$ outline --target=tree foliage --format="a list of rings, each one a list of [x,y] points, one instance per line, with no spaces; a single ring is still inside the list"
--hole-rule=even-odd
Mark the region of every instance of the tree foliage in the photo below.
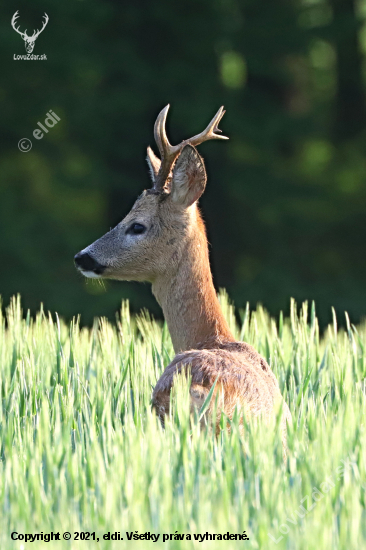
[[[288,308],[290,295],[299,300],[316,299],[322,322],[328,320],[331,304],[358,317],[364,313],[365,244],[366,224],[365,91],[366,3],[348,0],[187,0],[183,3],[165,0],[124,2],[91,0],[65,3],[35,0],[31,3],[18,2],[19,24],[27,29],[38,28],[45,10],[50,22],[36,42],[34,53],[47,54],[47,61],[14,61],[13,54],[25,54],[24,44],[9,24],[15,8],[8,5],[1,7],[2,74],[0,96],[2,110],[0,168],[0,292],[5,300],[20,291],[25,307],[36,308],[40,302],[68,317],[80,312],[85,323],[97,315],[113,316],[122,298],[129,297],[135,310],[146,305],[158,312],[147,285],[107,283],[107,290],[82,280],[74,269],[72,256],[117,223],[129,209],[138,193],[150,185],[144,159],[146,146],[153,143],[153,122],[162,106],[171,103],[168,126],[172,144],[202,129],[222,103],[228,111],[221,125],[230,142],[203,144],[200,151],[205,157],[209,179],[202,206],[212,248],[212,262],[216,285],[226,287],[238,305],[260,301],[274,313]],[[51,108],[62,120],[39,141],[33,139],[32,132]],[[21,153],[16,146],[21,137],[31,138],[34,146],[29,153]]]

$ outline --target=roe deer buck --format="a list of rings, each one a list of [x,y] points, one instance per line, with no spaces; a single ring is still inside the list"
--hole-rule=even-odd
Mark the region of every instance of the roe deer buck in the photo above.
[[[274,414],[276,400],[282,400],[277,381],[268,364],[250,344],[235,341],[219,305],[212,279],[205,228],[197,204],[206,186],[206,173],[203,160],[194,147],[209,139],[229,139],[219,134],[218,125],[225,111],[221,107],[205,131],[175,146],[170,145],[164,128],[169,104],[159,114],[154,127],[154,135],[161,157],[160,161],[149,147],[147,159],[153,183],[153,188],[143,192],[125,218],[113,229],[75,256],[75,265],[86,277],[144,281],[152,282],[152,291],[162,308],[171,336],[176,356],[159,379],[153,392],[153,405],[162,423],[169,410],[170,394],[175,373],[191,368],[190,408],[202,406],[213,383],[217,379],[214,395],[218,392],[219,401],[216,425],[218,431],[221,410],[231,419],[236,407],[244,408],[249,415],[269,417]],[[283,402],[282,428],[284,442],[286,437],[286,419],[291,418],[287,404]],[[208,414],[213,411],[210,404]]]

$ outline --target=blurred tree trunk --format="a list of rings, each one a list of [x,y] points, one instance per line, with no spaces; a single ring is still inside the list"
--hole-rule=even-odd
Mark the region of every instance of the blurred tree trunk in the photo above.
[[[329,0],[333,10],[333,42],[336,50],[338,86],[337,90],[333,131],[335,142],[351,138],[365,128],[366,119],[364,86],[362,76],[362,56],[358,39],[359,23],[357,19],[356,0]]]

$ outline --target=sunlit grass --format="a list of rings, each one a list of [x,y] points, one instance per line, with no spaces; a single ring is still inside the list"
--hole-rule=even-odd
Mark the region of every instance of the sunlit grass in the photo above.
[[[123,304],[117,324],[113,325],[103,319],[96,321],[93,329],[81,328],[76,320],[68,326],[54,315],[40,311],[35,319],[22,313],[19,300],[14,300],[0,321],[0,548],[45,548],[45,542],[11,542],[10,532],[28,533],[76,531],[95,532],[100,541],[51,542],[48,546],[57,549],[148,547],[180,548],[233,548],[239,546],[262,549],[358,549],[366,547],[365,476],[366,437],[365,432],[366,325],[354,327],[348,322],[346,331],[338,330],[336,319],[320,337],[315,310],[304,305],[299,313],[293,302],[290,319],[273,320],[260,306],[255,312],[243,311],[241,326],[237,326],[232,308],[223,294],[221,300],[225,314],[237,337],[251,343],[271,364],[293,415],[293,424],[289,426],[287,463],[283,465],[281,441],[276,418],[272,425],[247,426],[245,438],[240,438],[237,419],[233,421],[231,432],[223,431],[217,439],[210,429],[202,430],[197,418],[189,418],[187,384],[180,378],[174,391],[172,413],[163,431],[151,409],[152,388],[174,354],[167,328],[152,320],[147,314],[131,318],[127,304]],[[250,541],[162,541],[163,534],[175,534],[238,533],[247,532]],[[126,541],[126,531],[161,533],[158,542]],[[101,537],[109,531],[122,533],[123,541],[107,542]]]

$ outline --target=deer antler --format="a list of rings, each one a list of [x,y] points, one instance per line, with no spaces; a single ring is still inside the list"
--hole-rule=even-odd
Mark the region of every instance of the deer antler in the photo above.
[[[49,20],[48,14],[44,13],[45,22],[44,20],[43,25],[41,29],[42,30],[38,30],[38,29],[33,33],[32,38],[36,39],[42,31],[43,31]]]
[[[221,132],[218,125],[224,114],[225,110],[221,107],[204,131],[186,140],[175,146],[170,144],[166,134],[165,124],[167,115],[170,106],[169,104],[159,113],[154,126],[154,137],[161,156],[161,164],[153,186],[154,191],[161,193],[168,178],[174,163],[180,152],[186,144],[190,144],[196,146],[207,140],[214,139],[229,139],[228,137],[217,134],[216,132]]]
[[[16,19],[20,16],[18,15],[19,11],[18,9],[13,16],[11,22],[12,28],[23,37],[23,41],[26,35],[26,30],[23,34],[15,25],[16,23]]]

